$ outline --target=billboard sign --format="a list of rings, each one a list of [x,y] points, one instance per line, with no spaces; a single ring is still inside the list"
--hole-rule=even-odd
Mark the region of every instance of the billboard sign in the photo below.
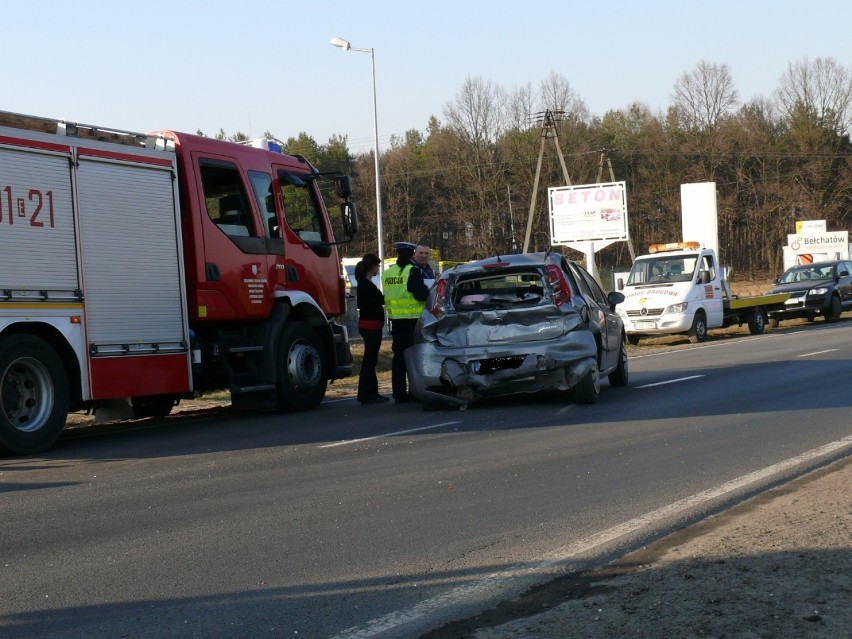
[[[713,182],[691,183],[681,185],[682,228],[682,242],[699,241],[706,248],[713,249],[719,255],[718,235],[716,185],[714,181]]]
[[[826,256],[821,259],[849,259],[849,240],[847,231],[834,232],[806,235],[788,234],[788,244],[786,248],[794,255],[813,255]]]
[[[628,240],[628,224],[625,181],[611,183],[548,188],[551,235],[552,245],[569,245],[579,242],[610,242]]]
[[[825,234],[827,231],[826,220],[804,220],[802,221],[796,221],[796,235],[802,235]]]

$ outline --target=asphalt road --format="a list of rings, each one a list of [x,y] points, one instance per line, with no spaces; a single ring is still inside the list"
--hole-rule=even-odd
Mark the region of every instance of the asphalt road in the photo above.
[[[40,457],[0,459],[0,638],[35,637],[412,637],[490,606],[556,574],[598,564],[777,483],[850,452],[831,445],[852,433],[848,384],[852,354],[852,322],[846,320],[632,357],[629,388],[604,388],[598,406],[573,405],[570,396],[556,395],[482,404],[465,411],[424,412],[417,404],[361,407],[351,399],[331,401],[307,414],[221,414],[80,431]]]

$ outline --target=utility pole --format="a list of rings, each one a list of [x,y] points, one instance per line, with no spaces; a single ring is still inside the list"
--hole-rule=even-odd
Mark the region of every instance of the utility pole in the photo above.
[[[524,254],[528,252],[533,224],[538,187],[545,144],[548,137],[553,139],[561,165],[566,186],[571,186],[571,183],[564,157],[559,144],[556,123],[564,118],[565,112],[546,110],[535,115],[534,120],[542,122],[541,135],[541,142],[528,217],[523,249]]]
[[[510,216],[510,225],[512,240],[512,246],[511,248],[512,254],[516,254],[518,251],[517,241],[516,239],[514,223],[512,207],[511,194],[511,190],[510,185],[507,184],[508,204]]]
[[[614,173],[609,155],[606,148],[603,148],[600,153],[600,157],[596,183],[600,184],[601,182],[604,161],[606,161],[609,171],[610,181],[614,183],[615,181]],[[627,242],[629,254],[630,254],[631,262],[635,261],[635,253],[628,226],[627,231]]]

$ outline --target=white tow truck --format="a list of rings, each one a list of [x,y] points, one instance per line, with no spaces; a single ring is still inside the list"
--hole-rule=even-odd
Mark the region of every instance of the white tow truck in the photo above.
[[[616,310],[623,320],[629,343],[638,344],[641,337],[671,334],[687,334],[691,343],[697,343],[706,340],[708,329],[747,324],[752,335],[764,333],[769,311],[782,307],[789,294],[780,294],[740,297],[733,295],[713,249],[704,247],[698,242],[682,242],[650,245],[648,254],[637,256],[626,282],[618,281],[615,286],[625,295],[625,301],[617,306]]]

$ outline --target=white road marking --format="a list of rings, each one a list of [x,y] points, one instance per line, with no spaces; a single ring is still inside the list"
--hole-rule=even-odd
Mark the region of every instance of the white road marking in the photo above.
[[[799,355],[796,357],[808,357],[816,355],[819,355],[832,352],[839,350],[835,348],[832,349],[830,349]]]
[[[536,565],[497,572],[465,585],[453,588],[442,594],[403,610],[398,610],[355,627],[344,630],[331,639],[367,639],[429,615],[459,601],[505,589],[504,582],[531,574],[568,561],[627,535],[648,527],[657,521],[674,516],[797,466],[852,446],[852,434],[842,439],[825,445],[765,468],[745,475],[645,514],[641,516],[547,553],[542,561]]]
[[[640,389],[647,388],[664,385],[686,381],[700,378],[706,376],[702,374],[703,375],[696,375],[659,382],[642,385],[634,387]]]
[[[403,430],[383,434],[369,437],[347,440],[319,446],[319,448],[329,448],[358,443],[373,440],[392,437],[415,432],[430,430],[461,423],[461,420],[456,420],[422,427]]]

